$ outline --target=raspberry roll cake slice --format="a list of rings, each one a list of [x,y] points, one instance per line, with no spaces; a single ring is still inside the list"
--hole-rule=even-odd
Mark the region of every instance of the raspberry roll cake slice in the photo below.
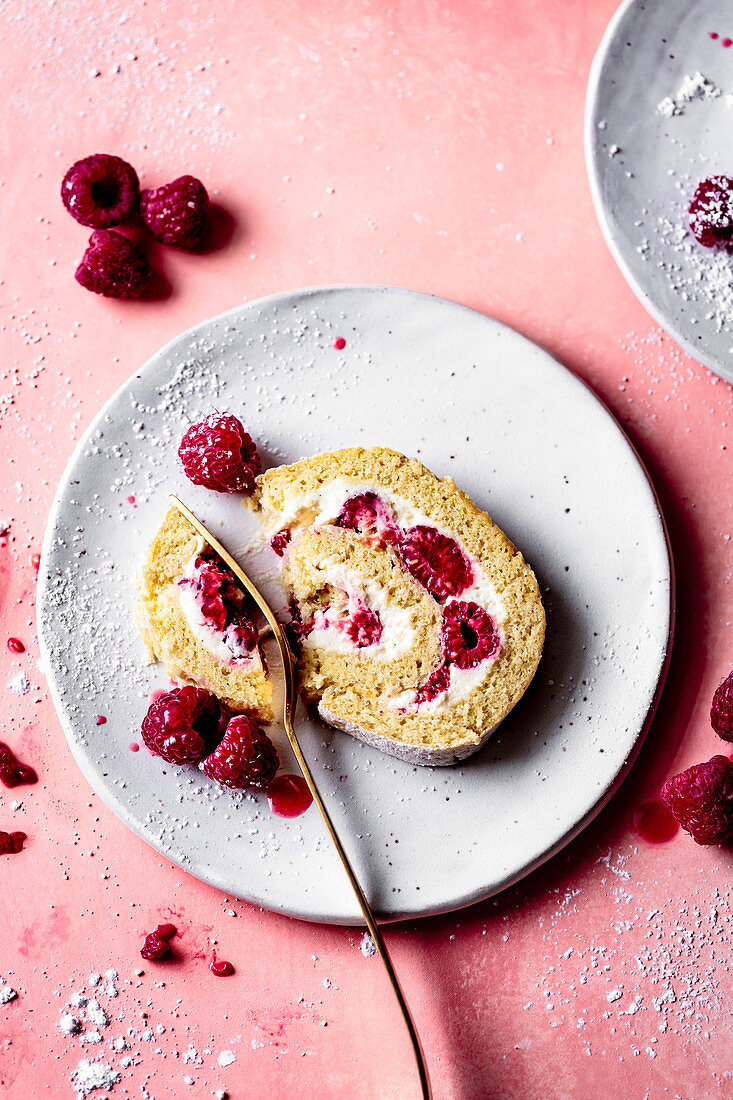
[[[355,448],[322,455],[264,473],[258,478],[257,497],[274,551],[282,558],[284,581],[291,597],[292,635],[298,644],[300,689],[325,721],[388,753],[417,764],[450,764],[470,756],[481,746],[524,693],[540,661],[546,622],[536,579],[521,554],[495,524],[449,479],[438,479],[418,461],[382,448]]]
[[[272,721],[272,687],[267,675],[251,608],[230,571],[176,508],[171,508],[148,550],[139,574],[139,596],[136,607],[138,627],[152,659],[161,661],[169,675],[178,682],[207,688],[232,710],[254,713],[265,722]]]

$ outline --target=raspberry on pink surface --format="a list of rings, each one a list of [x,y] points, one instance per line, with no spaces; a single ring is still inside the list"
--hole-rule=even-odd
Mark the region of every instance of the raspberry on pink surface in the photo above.
[[[442,639],[445,659],[450,663],[462,669],[470,669],[498,653],[500,646],[500,639],[495,623],[487,611],[475,603],[452,600],[444,608]]]
[[[177,935],[177,929],[174,925],[168,923],[158,925],[154,931],[146,935],[145,940],[140,952],[143,959],[150,960],[158,960],[166,956],[171,950],[170,940]]]
[[[719,843],[733,834],[733,764],[726,756],[716,755],[706,762],[691,767],[668,780],[661,792],[661,800],[673,816],[697,843],[704,845]]]
[[[417,525],[405,531],[399,540],[398,551],[408,572],[440,602],[450,596],[458,596],[473,582],[473,569],[471,563],[455,541],[431,526]]]
[[[222,713],[218,699],[210,692],[190,685],[161,693],[151,704],[141,726],[142,739],[151,753],[160,756],[169,763],[182,764],[197,761],[215,748],[219,736]]]
[[[87,249],[75,273],[76,280],[88,290],[108,297],[129,299],[140,297],[150,283],[152,273],[146,258],[128,238],[112,230],[98,229],[91,235]]]
[[[711,724],[715,732],[725,741],[733,741],[733,672],[732,670],[716,690],[713,697],[710,715]]]
[[[261,463],[255,444],[238,419],[230,414],[211,413],[204,421],[192,425],[183,436],[178,452],[186,475],[193,483],[218,492],[240,492],[251,493],[255,486],[255,478],[261,471]]]
[[[61,187],[61,198],[66,209],[80,224],[93,228],[108,228],[130,218],[136,210],[139,202],[139,183],[137,174],[132,166],[117,156],[106,154],[95,154],[75,162],[65,174]]]
[[[702,180],[697,187],[689,208],[690,227],[693,234],[700,243],[707,247],[725,246],[733,235],[733,179],[725,176],[714,176]]]
[[[196,249],[202,245],[207,235],[209,226],[209,200],[207,192],[201,181],[190,175],[184,175],[169,183],[157,188],[143,190],[140,197],[140,210],[143,222],[155,238],[162,243],[188,249]]]
[[[229,720],[224,737],[219,745],[199,766],[206,775],[227,787],[239,789],[267,790],[278,769],[279,761],[275,747],[264,731],[254,719],[245,715],[237,715]]]

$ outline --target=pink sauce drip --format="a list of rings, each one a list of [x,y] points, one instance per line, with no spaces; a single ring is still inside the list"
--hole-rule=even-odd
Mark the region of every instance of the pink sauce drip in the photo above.
[[[337,350],[343,350],[346,345],[346,339],[340,336],[334,340],[333,344],[333,348]]]
[[[19,831],[11,833],[0,831],[0,854],[15,854],[19,852],[23,849],[23,844],[27,837],[25,833]]]
[[[312,796],[305,780],[302,776],[285,774],[275,777],[267,793],[269,805],[273,813],[279,816],[288,818],[299,816],[307,810],[313,801]]]
[[[725,48],[729,48],[733,45],[733,41],[730,37],[722,38],[721,45]]]
[[[218,960],[216,956],[216,952],[213,952],[209,968],[214,975],[224,977],[232,975],[234,972],[234,968],[230,961],[222,960]]]
[[[128,503],[133,504],[135,503],[136,499],[134,495],[131,495],[127,497],[127,499]]]
[[[20,763],[7,744],[0,742],[0,779],[6,787],[11,788],[25,784],[35,784],[38,780],[38,775],[32,767]]]
[[[39,571],[40,563],[41,558],[39,553],[33,553],[30,558],[30,562],[36,573]]]
[[[106,716],[102,715],[98,715],[96,719],[96,724],[99,725],[97,726],[106,724],[107,720]]]
[[[633,818],[633,829],[643,839],[650,843],[664,843],[672,839],[679,830],[679,825],[660,800],[654,799],[643,802],[635,812]]]
[[[7,641],[7,646],[10,651],[17,653],[21,653],[25,652],[25,647],[23,643],[20,639],[13,637],[9,637]]]
[[[712,40],[716,40],[719,38],[719,34],[716,32],[709,32],[709,36]]]
[[[135,752],[141,751],[140,750],[140,745],[136,742],[130,742],[129,747],[130,751]]]

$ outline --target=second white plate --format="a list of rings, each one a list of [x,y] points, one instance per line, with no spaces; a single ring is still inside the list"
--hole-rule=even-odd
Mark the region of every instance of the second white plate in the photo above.
[[[592,65],[586,102],[585,133],[586,162],[596,211],[604,236],[626,280],[647,310],[696,360],[733,382],[733,254],[702,248],[688,231],[688,207],[698,182],[713,174],[733,175],[733,147],[729,138],[733,121],[733,9],[719,0],[627,0],[612,19]],[[694,79],[698,73],[707,79],[704,86]]]
[[[586,386],[538,347],[497,321],[448,301],[394,288],[349,286],[297,291],[252,303],[200,325],[164,348],[110,400],[83,438],[62,480],[49,521],[39,591],[40,636],[51,689],[72,749],[90,784],[131,828],[170,859],[228,893],[310,920],[357,924],[359,911],[314,807],[292,822],[273,817],[264,798],[221,790],[195,768],[175,769],[144,751],[131,752],[151,689],[167,683],[160,668],[148,668],[132,620],[134,569],[167,508],[166,492],[175,491],[255,573],[248,551],[257,521],[237,499],[190,486],[175,453],[184,428],[216,407],[239,414],[269,464],[353,444],[389,446],[417,456],[439,475],[451,475],[520,547],[538,574],[549,626],[543,662],[528,694],[487,747],[461,767],[436,769],[409,767],[299,714],[298,731],[341,835],[375,909],[389,919],[454,910],[514,883],[566,843],[603,806],[630,764],[656,700],[666,662],[671,624],[671,572],[663,521],[647,477],[622,430]],[[347,341],[343,351],[332,346],[338,335]]]

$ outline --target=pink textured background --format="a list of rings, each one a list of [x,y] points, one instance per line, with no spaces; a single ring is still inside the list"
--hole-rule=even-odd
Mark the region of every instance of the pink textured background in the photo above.
[[[327,9],[311,0],[184,2],[13,2],[2,7],[2,231],[0,397],[0,515],[11,527],[0,547],[2,734],[41,775],[38,786],[0,792],[0,827],[29,833],[24,853],[0,859],[0,973],[19,995],[0,1011],[0,1092],[14,1097],[74,1096],[70,1076],[81,1058],[99,1059],[120,1069],[117,1097],[209,1096],[219,1087],[238,1097],[406,1098],[417,1095],[410,1052],[377,958],[362,957],[358,931],[304,925],[228,899],[172,867],[121,826],[88,789],[66,746],[37,663],[32,552],[38,550],[55,485],[75,441],[105,398],[165,341],[191,325],[240,302],[283,289],[341,281],[394,283],[451,297],[504,319],[545,346],[592,385],[625,425],[655,480],[670,528],[678,572],[678,633],[667,687],[645,748],[622,790],[588,830],[553,862],[497,899],[458,914],[390,929],[386,934],[415,1012],[440,1100],[553,1097],[725,1097],[733,1093],[729,1013],[730,850],[698,848],[682,833],[665,846],[645,846],[630,829],[634,808],[672,772],[719,751],[706,717],[712,691],[732,663],[730,387],[688,359],[651,323],[614,266],[593,216],[582,156],[582,112],[587,71],[615,0],[461,0],[346,1]],[[158,253],[173,293],[162,303],[116,304],[86,293],[72,279],[88,233],[65,213],[58,198],[59,179],[72,160],[94,151],[113,151],[131,159],[151,185],[188,171],[203,178],[237,224],[230,244],[206,256]],[[70,991],[82,991],[90,971],[117,968],[119,997],[99,996],[113,1020],[100,1045],[83,1046],[56,1026]],[[170,915],[181,930],[179,959],[134,974],[143,932]],[[206,968],[213,940],[237,975],[219,981]],[[114,1052],[111,1039],[150,1026],[154,1039],[129,1038],[130,1051]],[[25,669],[33,689],[20,698],[5,688],[18,669]],[[18,657],[4,648],[6,635],[23,638],[28,652]],[[237,1060],[220,1067],[223,1049]]]

